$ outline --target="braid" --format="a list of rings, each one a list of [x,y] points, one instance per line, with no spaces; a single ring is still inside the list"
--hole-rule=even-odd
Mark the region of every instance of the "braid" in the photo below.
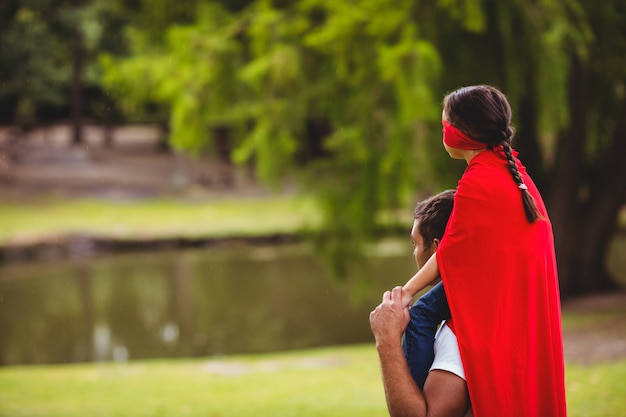
[[[503,148],[507,161],[509,169],[514,180],[521,192],[524,209],[528,221],[532,223],[542,217],[538,210],[534,199],[528,190],[519,171],[515,160],[513,156],[510,144],[508,140],[504,140],[502,143]]]
[[[520,190],[525,214],[529,222],[533,223],[538,219],[542,218],[535,201],[524,183],[524,179],[518,169],[516,160],[512,153],[511,142],[515,131],[511,125],[512,112],[506,96],[496,88],[486,85],[479,85],[460,88],[445,96],[443,104],[445,116],[450,123],[475,140],[483,144],[489,149],[494,150],[501,145],[504,151],[508,167],[515,182]]]

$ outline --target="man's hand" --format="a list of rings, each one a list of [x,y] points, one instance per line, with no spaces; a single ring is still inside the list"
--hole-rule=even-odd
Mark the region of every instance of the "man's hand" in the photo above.
[[[400,343],[401,338],[409,322],[409,310],[408,306],[403,306],[402,299],[402,287],[398,286],[391,291],[387,291],[383,294],[383,298],[382,302],[375,310],[370,313],[370,322],[371,328],[376,340],[377,344],[384,343]]]

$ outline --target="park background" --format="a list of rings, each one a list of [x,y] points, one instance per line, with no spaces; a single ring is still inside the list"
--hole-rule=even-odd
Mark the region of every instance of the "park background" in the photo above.
[[[416,200],[455,185],[465,166],[443,153],[440,136],[441,97],[448,91],[467,84],[495,84],[507,94],[513,107],[517,150],[544,194],[554,227],[563,301],[569,409],[572,416],[620,416],[626,408],[626,299],[622,293],[626,280],[626,163],[626,7],[619,1],[386,1],[203,1],[5,0],[0,7],[0,364],[0,415],[106,415],[306,415],[385,414],[384,399],[366,316],[386,289],[405,281],[413,269],[408,234]]]

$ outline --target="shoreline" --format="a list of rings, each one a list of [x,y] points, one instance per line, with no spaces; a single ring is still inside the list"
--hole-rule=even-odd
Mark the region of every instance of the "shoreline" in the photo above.
[[[126,253],[149,251],[177,250],[197,248],[205,248],[280,245],[300,243],[306,239],[302,234],[292,233],[276,233],[260,235],[242,235],[199,237],[187,237],[183,236],[169,237],[125,238],[108,237],[104,236],[72,233],[45,238],[22,243],[6,244],[0,244],[0,266],[4,265],[29,262],[65,260],[86,260],[99,256]]]

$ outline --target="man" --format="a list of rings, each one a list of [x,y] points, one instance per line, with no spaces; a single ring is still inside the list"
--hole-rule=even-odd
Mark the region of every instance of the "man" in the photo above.
[[[472,415],[466,382],[455,336],[445,325],[440,330],[435,343],[434,361],[431,368],[432,354],[432,336],[435,327],[443,318],[450,317],[441,283],[417,301],[411,310],[402,307],[402,286],[384,293],[382,302],[370,315],[370,322],[375,338],[382,370],[383,381],[389,412],[392,417],[407,416],[431,416],[448,417]],[[413,254],[417,265],[420,269],[434,253],[442,237],[453,206],[454,191],[447,190],[416,205],[411,236],[414,247]],[[406,340],[403,349],[402,336],[406,329]],[[421,388],[424,374],[430,369]]]

